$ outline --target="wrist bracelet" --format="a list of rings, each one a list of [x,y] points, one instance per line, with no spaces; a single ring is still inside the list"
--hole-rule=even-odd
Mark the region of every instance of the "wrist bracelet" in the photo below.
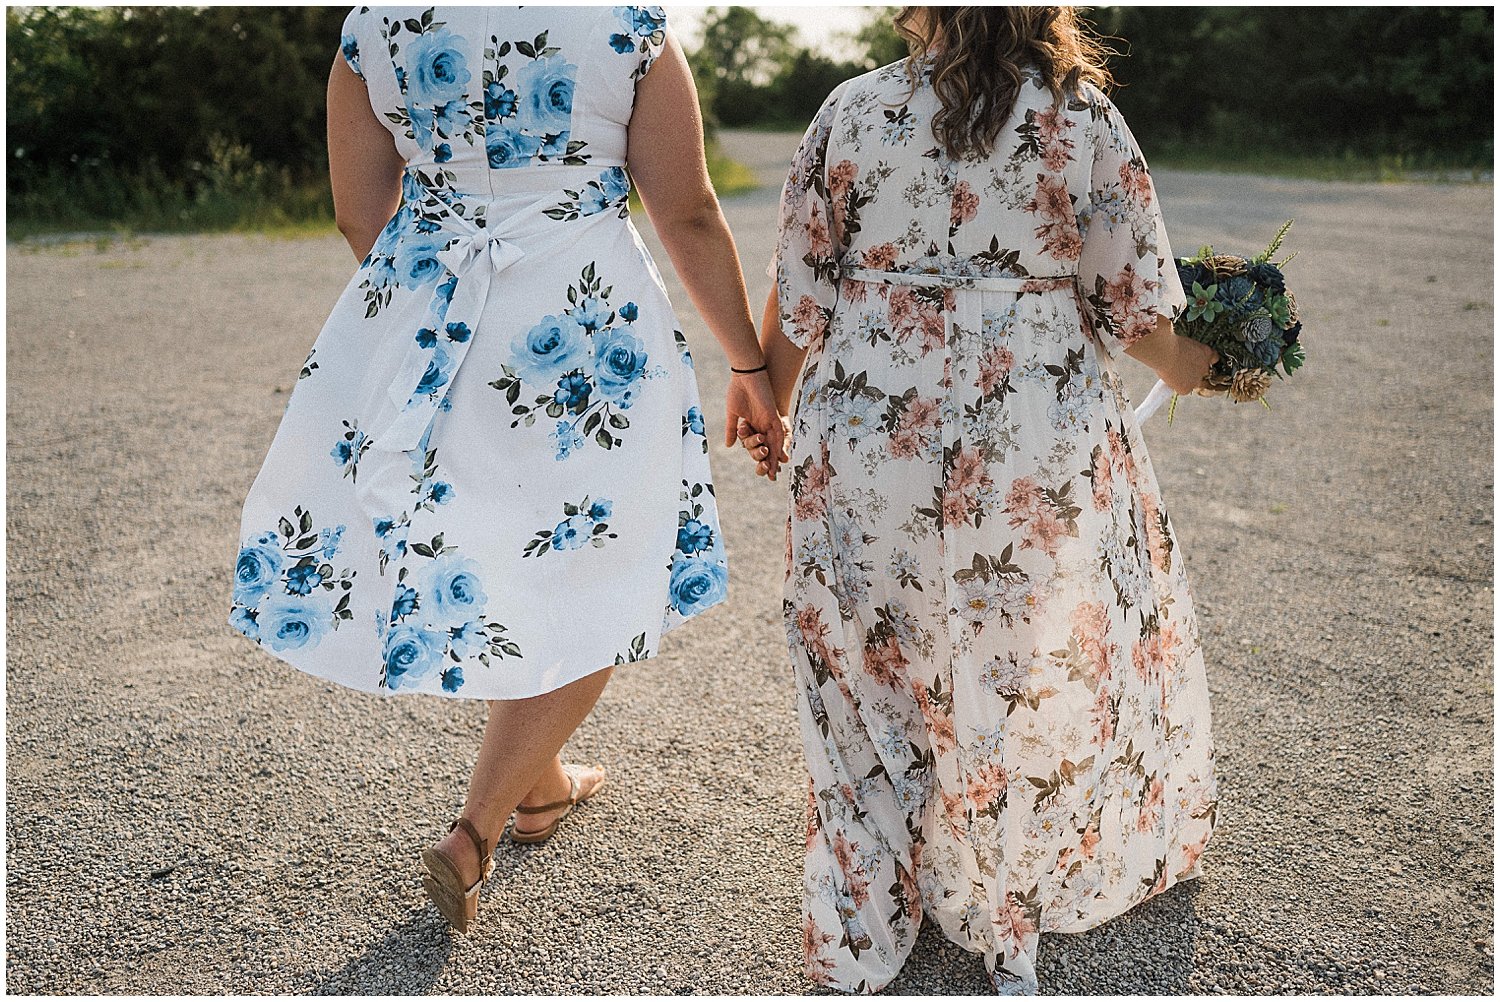
[[[731,366],[730,368],[732,373],[741,375],[748,374],[754,374],[768,370],[768,365],[763,362],[759,367],[747,369],[741,369]]]

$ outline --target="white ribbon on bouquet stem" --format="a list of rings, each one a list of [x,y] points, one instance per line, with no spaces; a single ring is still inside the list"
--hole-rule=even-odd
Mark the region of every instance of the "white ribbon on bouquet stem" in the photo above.
[[[1136,407],[1134,412],[1137,423],[1142,424],[1154,414],[1158,409],[1175,395],[1165,382],[1158,380],[1143,401]]]

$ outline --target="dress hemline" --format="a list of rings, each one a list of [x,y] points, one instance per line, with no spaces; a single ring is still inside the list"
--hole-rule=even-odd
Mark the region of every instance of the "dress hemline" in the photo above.
[[[430,696],[452,700],[487,701],[495,700],[506,701],[533,698],[555,691],[606,669],[641,664],[654,660],[660,655],[660,641],[668,634],[727,601],[727,595],[684,615],[679,613],[668,623],[661,626],[655,637],[647,646],[651,653],[635,660],[598,665],[581,671],[571,670],[558,677],[563,679],[540,688],[527,687],[522,691],[499,695],[440,690],[436,692],[418,688],[395,689],[379,686],[363,686],[304,667],[282,653],[273,650],[261,642],[247,637],[262,652],[308,676],[353,691],[385,698],[412,696]],[[501,666],[508,667],[519,662],[505,662]],[[237,635],[246,636],[236,629]]]

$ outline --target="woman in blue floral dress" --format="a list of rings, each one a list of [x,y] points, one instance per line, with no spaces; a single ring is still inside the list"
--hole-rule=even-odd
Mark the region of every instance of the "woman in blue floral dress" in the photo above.
[[[464,814],[426,855],[429,892],[458,929],[468,927],[493,843],[519,805],[513,838],[537,842],[604,781],[602,771],[564,768],[558,751],[595,702],[613,666],[653,657],[665,633],[725,599],[727,572],[691,358],[656,269],[630,221],[627,201],[633,180],[698,308],[740,374],[731,381],[729,415],[767,429],[777,421],[733,246],[706,174],[696,93],[660,7],[533,8],[358,8],[349,14],[328,86],[330,158],[338,223],[360,263],[303,365],[283,421],[245,504],[230,623],[272,654],[313,675],[376,694],[418,693],[493,701]]]

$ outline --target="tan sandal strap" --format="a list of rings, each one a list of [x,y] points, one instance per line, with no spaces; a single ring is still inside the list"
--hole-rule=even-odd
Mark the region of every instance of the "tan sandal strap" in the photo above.
[[[570,783],[570,793],[568,799],[541,806],[530,806],[520,805],[516,806],[516,812],[522,814],[533,814],[546,813],[560,808],[576,806],[579,789],[579,783],[576,775],[569,773]]]
[[[462,828],[473,844],[477,853],[482,871],[491,857],[491,850],[486,842],[479,834],[476,828],[466,817],[460,816],[449,827],[450,832],[456,828]]]

